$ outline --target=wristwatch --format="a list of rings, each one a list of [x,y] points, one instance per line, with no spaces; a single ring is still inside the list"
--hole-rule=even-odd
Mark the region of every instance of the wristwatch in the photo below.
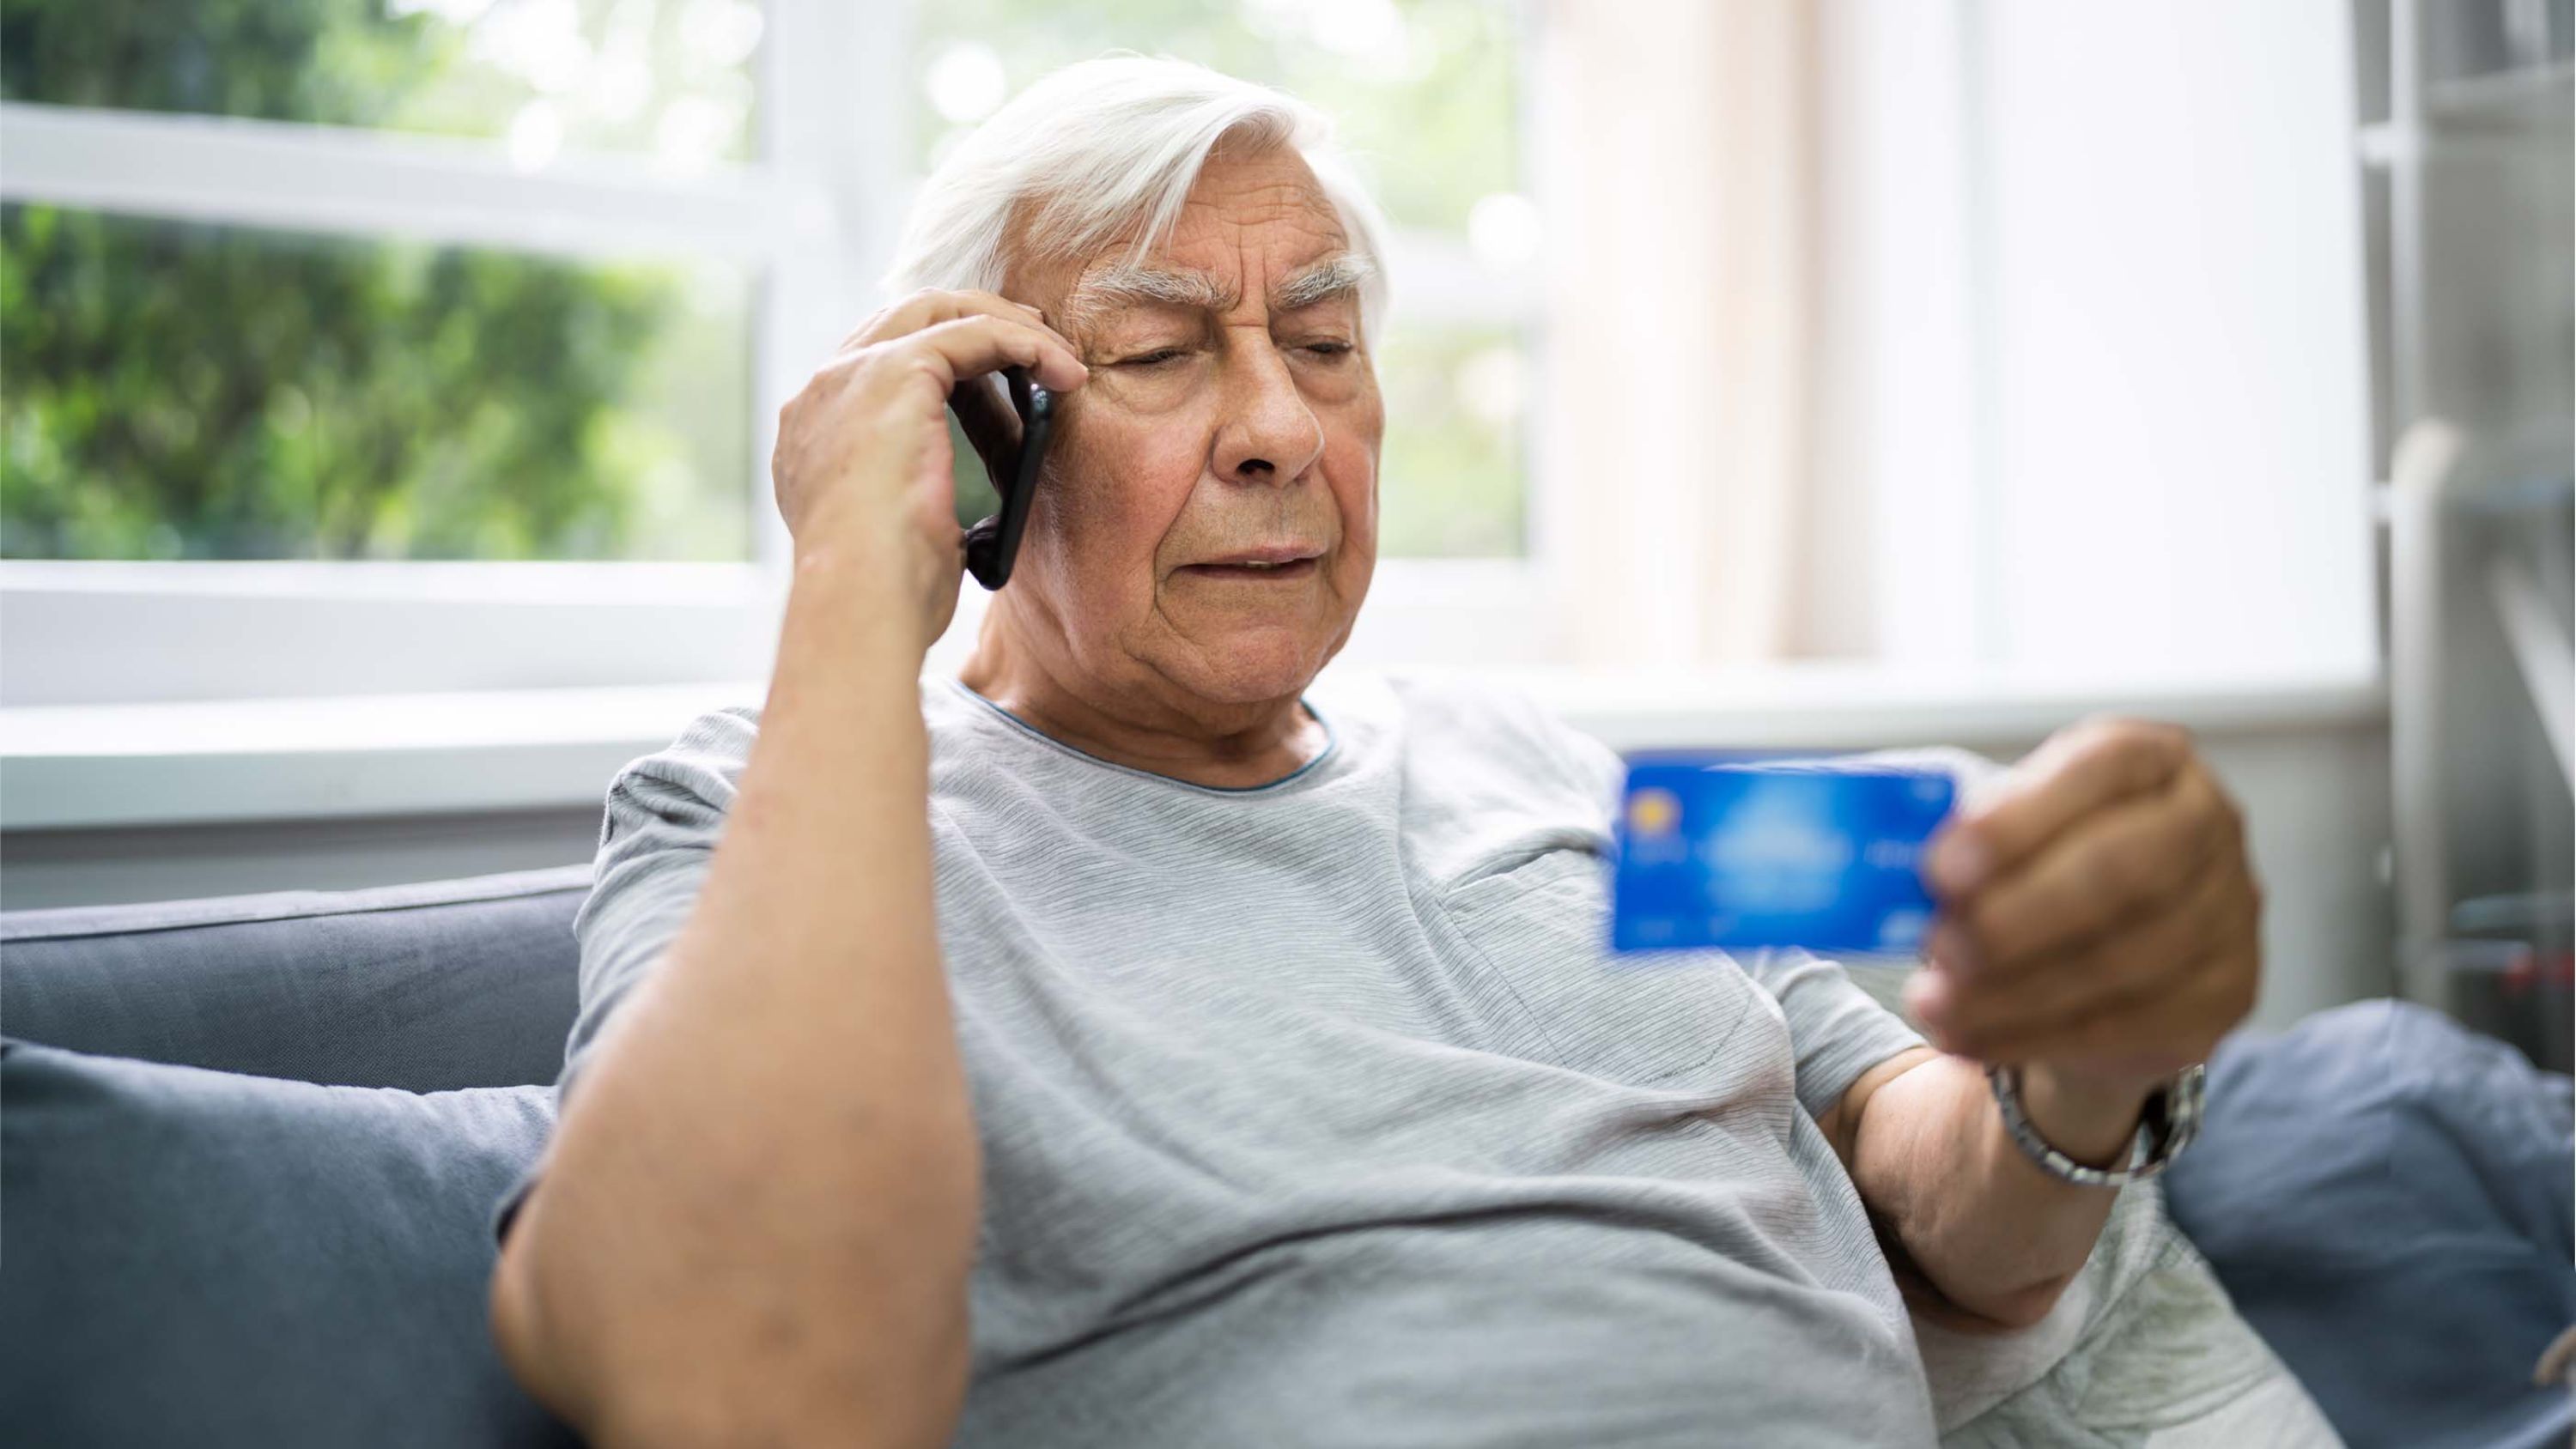
[[[2048,1143],[2031,1122],[2020,1097],[2020,1069],[2013,1066],[1989,1065],[1987,1075],[2004,1122],[2015,1143],[2041,1169],[2062,1180],[2082,1186],[2117,1187],[2150,1178],[2163,1171],[2195,1136],[2201,1121],[2206,1066],[2195,1063],[2161,1085],[2145,1104],[2128,1164],[2120,1168],[2104,1169],[2083,1165]]]

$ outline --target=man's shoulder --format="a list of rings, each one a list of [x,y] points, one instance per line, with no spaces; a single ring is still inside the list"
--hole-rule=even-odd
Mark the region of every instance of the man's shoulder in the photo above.
[[[1544,724],[1535,701],[1525,693],[1495,678],[1467,672],[1433,669],[1355,669],[1338,666],[1321,674],[1307,692],[1308,698],[1343,715],[1399,727],[1407,733],[1457,740],[1482,736],[1528,737]]]
[[[1466,671],[1414,670],[1385,675],[1386,687],[1410,720],[1446,729],[1498,737],[1500,741],[1538,744],[1562,727],[1527,690],[1499,676]]]
[[[674,750],[728,750],[740,748],[747,752],[748,741],[756,737],[764,707],[758,702],[735,702],[703,710],[689,721],[676,736],[670,748]]]
[[[1473,759],[1479,767],[1505,771],[1524,783],[1558,783],[1591,799],[1614,785],[1619,758],[1607,746],[1564,721],[1528,689],[1506,676],[1464,671],[1418,670],[1383,674],[1379,683],[1401,717],[1408,747],[1436,758]]]
[[[608,812],[602,840],[623,833],[621,822],[658,818],[712,828],[730,806],[757,732],[760,706],[740,703],[705,709],[687,721],[667,745],[630,760],[611,777],[606,794]]]
[[[676,809],[703,816],[710,825],[728,812],[759,736],[765,705],[755,699],[704,707],[681,726],[667,744],[628,761],[611,780],[608,792],[609,814],[670,813]],[[977,718],[977,703],[948,679],[926,674],[919,679],[921,709],[936,761],[969,750],[970,737],[983,722]]]
[[[629,763],[621,773],[667,774],[674,770],[712,771],[737,777],[757,736],[762,710],[758,703],[732,703],[701,710],[679,729],[669,744]]]

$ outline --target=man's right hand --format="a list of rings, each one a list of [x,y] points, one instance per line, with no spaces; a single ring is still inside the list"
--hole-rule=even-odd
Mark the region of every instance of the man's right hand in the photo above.
[[[894,304],[862,324],[781,410],[772,465],[776,498],[801,563],[826,558],[892,574],[901,598],[918,603],[924,649],[944,631],[954,611],[962,565],[962,535],[955,518],[952,451],[945,413],[950,394],[963,382],[1015,365],[1029,367],[1037,382],[1058,394],[1081,387],[1088,373],[1067,341],[1044,323],[1036,309],[987,292],[922,290]]]

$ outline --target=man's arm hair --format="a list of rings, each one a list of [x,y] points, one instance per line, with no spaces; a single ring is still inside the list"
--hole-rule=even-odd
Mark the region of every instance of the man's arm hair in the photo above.
[[[966,1284],[980,1211],[977,1143],[936,937],[917,612],[885,599],[887,574],[856,542],[801,550],[761,727],[693,911],[668,952],[595,1041],[559,1123],[544,1173],[512,1223],[492,1282],[491,1323],[503,1358],[531,1393],[601,1446],[806,1442],[869,1446],[946,1443],[963,1400],[967,1358]]]

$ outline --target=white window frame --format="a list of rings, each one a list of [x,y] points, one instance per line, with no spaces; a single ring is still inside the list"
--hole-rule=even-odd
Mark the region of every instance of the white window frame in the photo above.
[[[673,684],[765,678],[774,649],[790,542],[765,489],[776,411],[877,297],[909,188],[910,6],[907,0],[767,0],[760,60],[761,159],[685,177],[659,173],[643,158],[570,154],[529,173],[515,168],[501,143],[244,119],[0,103],[0,200],[299,232],[494,248],[588,259],[636,256],[730,261],[752,278],[754,558],[745,564],[0,560],[0,706]],[[1554,658],[1543,490],[1536,467],[1526,467],[1528,554],[1504,560],[1385,559],[1350,658],[1380,664],[1411,660],[1537,664]],[[1392,242],[1400,325],[1510,320],[1535,333],[1535,287],[1487,272],[1450,239],[1401,231]],[[952,666],[968,645],[984,599],[972,587],[930,667]]]

